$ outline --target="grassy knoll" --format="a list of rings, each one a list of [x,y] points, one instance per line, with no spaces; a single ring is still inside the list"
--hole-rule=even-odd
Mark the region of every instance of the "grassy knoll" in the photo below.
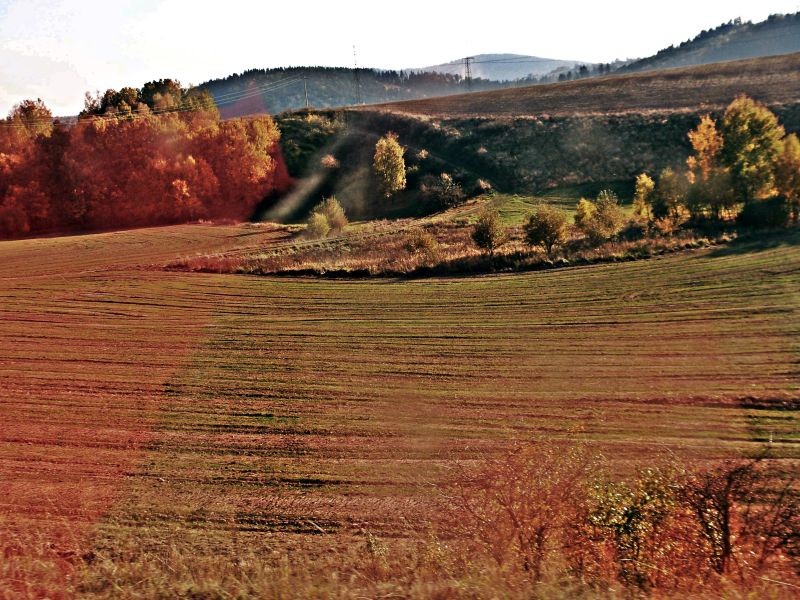
[[[800,235],[796,231],[763,243],[684,253],[646,261],[527,274],[414,281],[326,281],[160,272],[146,267],[178,255],[246,247],[277,234],[255,229],[188,226],[117,234],[0,244],[0,345],[2,349],[0,467],[2,486],[0,544],[12,559],[0,566],[0,597],[15,590],[31,597],[66,590],[90,597],[270,595],[276,597],[397,593],[397,584],[378,586],[366,565],[381,549],[364,532],[386,539],[401,537],[424,519],[432,484],[456,462],[492,453],[517,438],[582,439],[608,456],[615,474],[625,474],[633,465],[674,456],[696,462],[755,452],[770,437],[777,456],[800,459],[796,412],[786,411],[798,398],[797,342],[800,331]],[[19,545],[26,535],[39,539],[38,547]],[[44,578],[56,564],[64,576]],[[431,589],[414,588],[416,596],[430,595]]]

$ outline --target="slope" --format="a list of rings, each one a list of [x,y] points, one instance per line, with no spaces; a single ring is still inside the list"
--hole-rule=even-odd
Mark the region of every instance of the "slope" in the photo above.
[[[665,49],[653,56],[636,61],[620,69],[621,72],[629,72],[706,64],[718,62],[785,54],[800,52],[800,13],[785,15],[772,15],[765,21],[754,24],[750,22],[743,23],[738,19],[701,33],[693,39]]]

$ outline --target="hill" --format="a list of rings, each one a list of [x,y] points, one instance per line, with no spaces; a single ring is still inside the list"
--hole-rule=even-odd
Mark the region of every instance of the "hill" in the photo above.
[[[591,65],[583,61],[555,59],[515,54],[482,54],[474,56],[471,62],[471,69],[473,77],[498,81],[512,81],[528,78],[536,78],[547,75],[559,70],[568,70],[580,65]],[[463,76],[465,67],[463,58],[446,63],[412,70],[418,72],[431,72]]]
[[[636,61],[619,70],[625,72],[630,72],[697,65],[719,62],[800,52],[800,13],[785,15],[772,15],[765,21],[756,23],[734,20],[707,31],[703,31],[693,39],[660,51],[656,55]]]
[[[386,71],[362,68],[294,67],[295,68],[256,69],[203,83],[198,87],[212,94],[224,119],[228,118],[265,113],[275,114],[308,106],[320,109],[365,103],[369,104],[409,99],[426,98],[466,92],[468,88],[460,74],[455,74],[402,71]],[[477,90],[497,89],[508,84],[478,78],[472,80],[470,89]]]
[[[440,98],[391,103],[367,108],[396,112],[444,116],[513,116],[597,114],[662,111],[669,112],[725,106],[735,96],[743,93],[768,104],[782,104],[800,101],[800,53],[782,56],[753,59],[678,69],[668,69],[652,72],[617,75],[551,84],[520,87]]]

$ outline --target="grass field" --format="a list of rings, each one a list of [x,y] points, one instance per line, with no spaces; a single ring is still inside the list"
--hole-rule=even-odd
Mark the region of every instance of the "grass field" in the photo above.
[[[770,439],[774,454],[790,461],[800,458],[797,404],[800,393],[800,232],[795,231],[757,243],[689,252],[645,261],[528,274],[410,281],[329,281],[165,272],[160,266],[179,256],[254,248],[273,243],[282,235],[267,228],[195,225],[87,236],[0,243],[0,490],[0,597],[140,597],[268,595],[274,597],[375,594],[370,582],[341,566],[345,556],[359,557],[367,531],[380,538],[397,538],[424,519],[431,485],[457,461],[477,458],[523,438],[582,439],[608,456],[617,475],[674,453],[680,460],[703,461],[755,452]]]
[[[532,86],[420,100],[414,100],[368,106],[360,110],[380,110],[447,117],[548,115],[553,116],[634,112],[710,109],[725,107],[735,96],[743,93],[768,104],[794,103],[800,96],[800,79],[796,76],[800,63],[800,54],[786,55],[634,74],[618,75],[552,84]]]

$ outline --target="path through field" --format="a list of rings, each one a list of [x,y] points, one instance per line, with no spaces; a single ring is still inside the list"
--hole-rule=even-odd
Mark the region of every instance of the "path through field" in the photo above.
[[[252,228],[187,226],[78,237],[0,243],[0,506],[0,596],[122,596],[236,586],[255,578],[259,568],[241,557],[316,556],[351,545],[363,531],[394,537],[424,513],[428,485],[454,461],[492,451],[517,438],[587,439],[606,454],[619,472],[672,453],[687,460],[712,459],[751,450],[771,437],[777,453],[800,458],[796,412],[776,409],[798,403],[800,320],[800,234],[785,235],[776,244],[692,252],[648,261],[529,274],[413,281],[326,281],[165,272],[156,267],[179,256],[270,243],[273,233]]]

